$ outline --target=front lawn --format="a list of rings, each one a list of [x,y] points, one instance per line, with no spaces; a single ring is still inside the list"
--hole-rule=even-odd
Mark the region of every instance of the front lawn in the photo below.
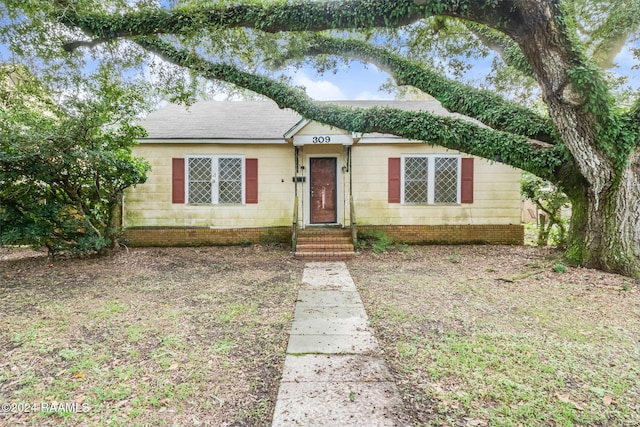
[[[275,403],[302,265],[291,260],[286,252],[255,247],[136,249],[107,258],[50,261],[44,256],[19,260],[5,248],[0,248],[5,259],[0,264],[0,403],[12,403],[14,413],[0,413],[0,425],[92,425],[96,426],[229,425],[269,425]],[[27,414],[24,407],[27,403],[36,405]]]
[[[640,320],[638,284],[627,278],[592,270],[571,268],[563,265],[557,252],[528,247],[468,246],[429,246],[407,248],[380,254],[368,253],[347,264],[361,294],[377,337],[395,374],[406,405],[415,425],[444,426],[640,426],[640,365],[638,347]]]
[[[247,248],[139,248],[100,259],[50,260],[41,254],[21,259],[15,251],[0,249],[0,403],[40,405],[27,413],[0,413],[0,425],[113,425],[117,426],[208,425],[270,425],[303,264],[292,259],[286,251],[254,246]],[[557,252],[528,247],[470,246],[399,246],[378,254],[366,250],[347,264],[359,290],[384,355],[395,376],[413,425],[442,426],[631,426],[640,424],[640,364],[637,343],[640,330],[638,283],[622,276],[564,266]]]

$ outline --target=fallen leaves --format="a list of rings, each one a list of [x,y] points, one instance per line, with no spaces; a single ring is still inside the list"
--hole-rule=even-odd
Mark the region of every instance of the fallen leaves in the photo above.
[[[634,353],[636,333],[627,325],[638,324],[637,298],[628,291],[619,291],[627,278],[590,269],[571,268],[563,275],[554,274],[550,269],[557,260],[558,252],[525,247],[509,248],[490,246],[455,247],[461,263],[455,264],[448,259],[452,247],[432,247],[411,246],[411,255],[390,253],[386,258],[362,256],[348,264],[350,272],[360,291],[378,339],[388,362],[397,373],[397,381],[413,426],[428,419],[431,424],[468,426],[483,425],[483,420],[490,420],[487,425],[561,425],[565,423],[587,425],[639,425],[640,415],[636,408]],[[398,342],[412,342],[424,356],[424,360],[401,358],[397,352]]]
[[[134,249],[105,258],[64,259],[55,261],[55,268],[49,268],[46,256],[21,257],[0,247],[0,324],[4,332],[0,337],[0,395],[17,401],[72,402],[84,410],[65,415],[63,422],[69,425],[108,425],[117,417],[121,425],[196,425],[195,420],[202,425],[266,425],[270,423],[277,394],[297,286],[303,265],[293,261],[287,252],[252,247],[241,253],[238,247],[203,247],[198,249],[184,248]],[[226,354],[218,354],[212,349],[218,340],[229,340],[242,336]],[[13,427],[32,425],[28,417],[4,419],[0,413],[0,425],[9,421]],[[240,305],[248,308],[228,322],[219,321],[224,314],[235,313]]]
[[[474,418],[465,418],[465,426],[470,427],[483,427],[488,425],[488,423],[486,420]]]
[[[558,400],[564,403],[566,403],[572,405],[576,410],[583,411],[584,407],[580,404],[572,400],[571,401],[570,394],[568,393],[556,393],[555,395]]]

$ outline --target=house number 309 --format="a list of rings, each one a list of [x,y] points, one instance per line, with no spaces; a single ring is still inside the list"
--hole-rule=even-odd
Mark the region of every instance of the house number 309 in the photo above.
[[[312,143],[316,144],[329,143],[330,143],[331,139],[330,136],[313,136],[312,139]]]

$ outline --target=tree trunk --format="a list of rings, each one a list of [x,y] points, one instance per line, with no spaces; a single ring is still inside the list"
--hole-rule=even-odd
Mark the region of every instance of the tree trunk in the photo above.
[[[122,193],[118,193],[111,199],[112,203],[108,211],[107,225],[105,228],[105,238],[109,243],[106,249],[111,250],[117,249],[119,245],[118,236],[122,229]]]
[[[547,217],[545,214],[541,214],[538,216],[539,226],[539,230],[537,240],[537,245],[542,247],[546,247],[548,243],[549,234],[550,228],[549,230],[550,224],[547,224]]]
[[[633,160],[621,175],[619,182],[599,194],[593,192],[593,187],[578,189],[567,192],[572,204],[572,214],[567,257],[571,262],[585,266],[619,273],[640,278],[640,184],[640,156],[635,152]]]
[[[566,177],[558,177],[572,203],[572,215],[567,254],[568,261],[588,267],[640,277],[640,164],[638,152],[630,154],[628,165],[623,171],[611,155],[618,142],[598,140],[607,136],[599,130],[611,125],[608,120],[610,112],[602,78],[578,49],[573,49],[572,30],[562,25],[566,20],[560,3],[546,0],[520,0],[516,2],[519,14],[507,31],[519,45],[535,73],[550,115],[565,146],[571,154],[575,167],[573,184],[566,185]]]

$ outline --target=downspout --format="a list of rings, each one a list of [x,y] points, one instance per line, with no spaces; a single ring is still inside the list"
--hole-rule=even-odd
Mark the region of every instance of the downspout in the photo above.
[[[294,185],[294,205],[292,223],[292,251],[295,256],[297,243],[298,225],[298,206],[299,202],[298,195],[298,178],[299,156],[299,151],[298,146],[294,147],[295,157]]]
[[[352,172],[352,146],[349,146],[347,153],[347,161],[349,177],[349,186],[350,216],[350,220],[351,236],[354,249],[357,248],[357,222],[355,210],[355,205],[353,197]]]
[[[307,192],[306,185],[306,173],[304,163],[300,168],[302,172],[302,178],[301,189],[302,196],[300,202],[300,203],[302,226],[304,229],[306,219],[305,216],[305,204],[306,190]],[[304,148],[302,148],[302,151],[304,151]]]
[[[296,145],[294,148],[295,154],[295,169],[294,174],[295,180],[294,178],[295,186],[295,194],[294,192],[296,199],[298,196],[298,179],[299,159],[299,149]]]
[[[352,146],[348,146],[347,155],[347,164],[349,175],[349,193],[351,199],[353,195],[352,192],[352,174],[351,170],[352,166]]]

